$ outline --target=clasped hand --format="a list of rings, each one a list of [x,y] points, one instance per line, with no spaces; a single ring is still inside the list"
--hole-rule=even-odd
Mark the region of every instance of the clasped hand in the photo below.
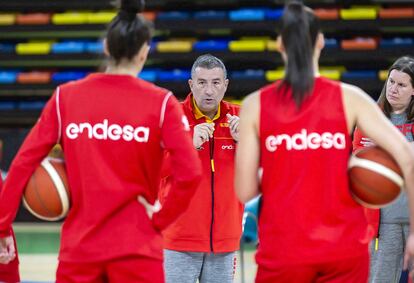
[[[8,237],[0,238],[0,264],[7,264],[13,260],[16,256],[16,252],[14,243],[13,238],[12,236],[6,236]]]

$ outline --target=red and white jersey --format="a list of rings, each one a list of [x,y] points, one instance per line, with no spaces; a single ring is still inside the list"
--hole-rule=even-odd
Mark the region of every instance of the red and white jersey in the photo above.
[[[46,105],[39,120],[26,139],[13,162],[0,199],[0,236],[6,234],[18,208],[24,187],[34,170],[55,144],[60,142],[64,152],[69,185],[71,194],[71,207],[62,229],[60,260],[77,262],[102,260],[133,254],[162,258],[162,239],[157,229],[161,230],[176,219],[185,208],[193,194],[201,171],[200,162],[193,147],[188,125],[180,104],[169,91],[128,75],[92,74],[85,79],[60,86]],[[164,148],[173,153],[173,173],[176,187],[163,208],[154,218],[152,222],[148,217],[144,208],[137,200],[138,195],[144,196],[150,203],[154,203],[157,197],[162,159]]]
[[[266,87],[260,91],[260,140],[261,156],[260,165],[263,169],[263,174],[261,188],[263,199],[259,222],[259,236],[260,242],[256,260],[263,267],[273,268],[280,263],[288,264],[324,262],[363,254],[367,252],[367,225],[362,207],[354,201],[349,193],[347,171],[348,160],[351,150],[351,140],[347,127],[340,84],[324,78],[316,78],[313,93],[305,99],[299,110],[292,97],[291,91],[283,95],[278,88],[280,81]]]

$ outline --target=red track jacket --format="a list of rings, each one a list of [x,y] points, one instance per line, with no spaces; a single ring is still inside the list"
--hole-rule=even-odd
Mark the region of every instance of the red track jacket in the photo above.
[[[68,262],[86,262],[103,260],[130,255],[139,255],[162,259],[162,238],[158,231],[163,229],[176,219],[185,209],[199,180],[201,166],[190,137],[188,123],[178,102],[171,93],[152,84],[128,75],[92,74],[85,79],[60,86],[45,107],[38,122],[31,131],[19,151],[13,162],[0,197],[0,237],[10,234],[10,226],[16,214],[25,185],[35,169],[56,143],[61,143],[64,152],[69,185],[71,192],[71,208],[63,225],[59,259]],[[160,171],[164,149],[169,150],[172,154],[174,187],[164,204],[163,209],[150,220],[144,208],[137,200],[138,195],[144,196],[150,203],[154,203],[158,195]]]
[[[234,189],[234,163],[236,143],[231,136],[227,121],[226,114],[238,115],[239,107],[224,101],[220,102],[220,116],[214,120],[215,126],[214,139],[204,143],[198,153],[202,162],[203,174],[202,180],[185,213],[181,215],[178,219],[163,232],[164,240],[164,247],[171,250],[201,252],[230,252],[238,250],[242,229],[243,206],[236,197]],[[183,102],[184,111],[189,121],[192,134],[195,125],[206,122],[206,117],[196,119],[192,93]],[[168,172],[171,167],[167,157],[165,168],[166,174],[162,181],[161,200],[169,193],[170,181]]]

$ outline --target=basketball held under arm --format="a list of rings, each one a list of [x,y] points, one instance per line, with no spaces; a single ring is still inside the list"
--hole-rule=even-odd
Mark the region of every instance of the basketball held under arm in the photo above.
[[[260,97],[258,91],[248,96],[243,102],[240,114],[240,125],[239,140],[236,152],[235,186],[236,193],[239,199],[242,203],[246,203],[260,193],[259,188],[259,179],[258,175],[260,150],[259,133],[259,112],[260,104],[259,99]]]

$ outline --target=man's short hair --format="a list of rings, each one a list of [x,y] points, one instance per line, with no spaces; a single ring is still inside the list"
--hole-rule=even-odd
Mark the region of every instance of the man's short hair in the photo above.
[[[193,64],[191,71],[191,77],[193,78],[195,74],[195,69],[199,67],[204,68],[209,70],[215,68],[221,68],[223,71],[224,75],[224,79],[227,79],[227,71],[225,66],[223,62],[218,58],[210,54],[207,54],[199,56]]]

